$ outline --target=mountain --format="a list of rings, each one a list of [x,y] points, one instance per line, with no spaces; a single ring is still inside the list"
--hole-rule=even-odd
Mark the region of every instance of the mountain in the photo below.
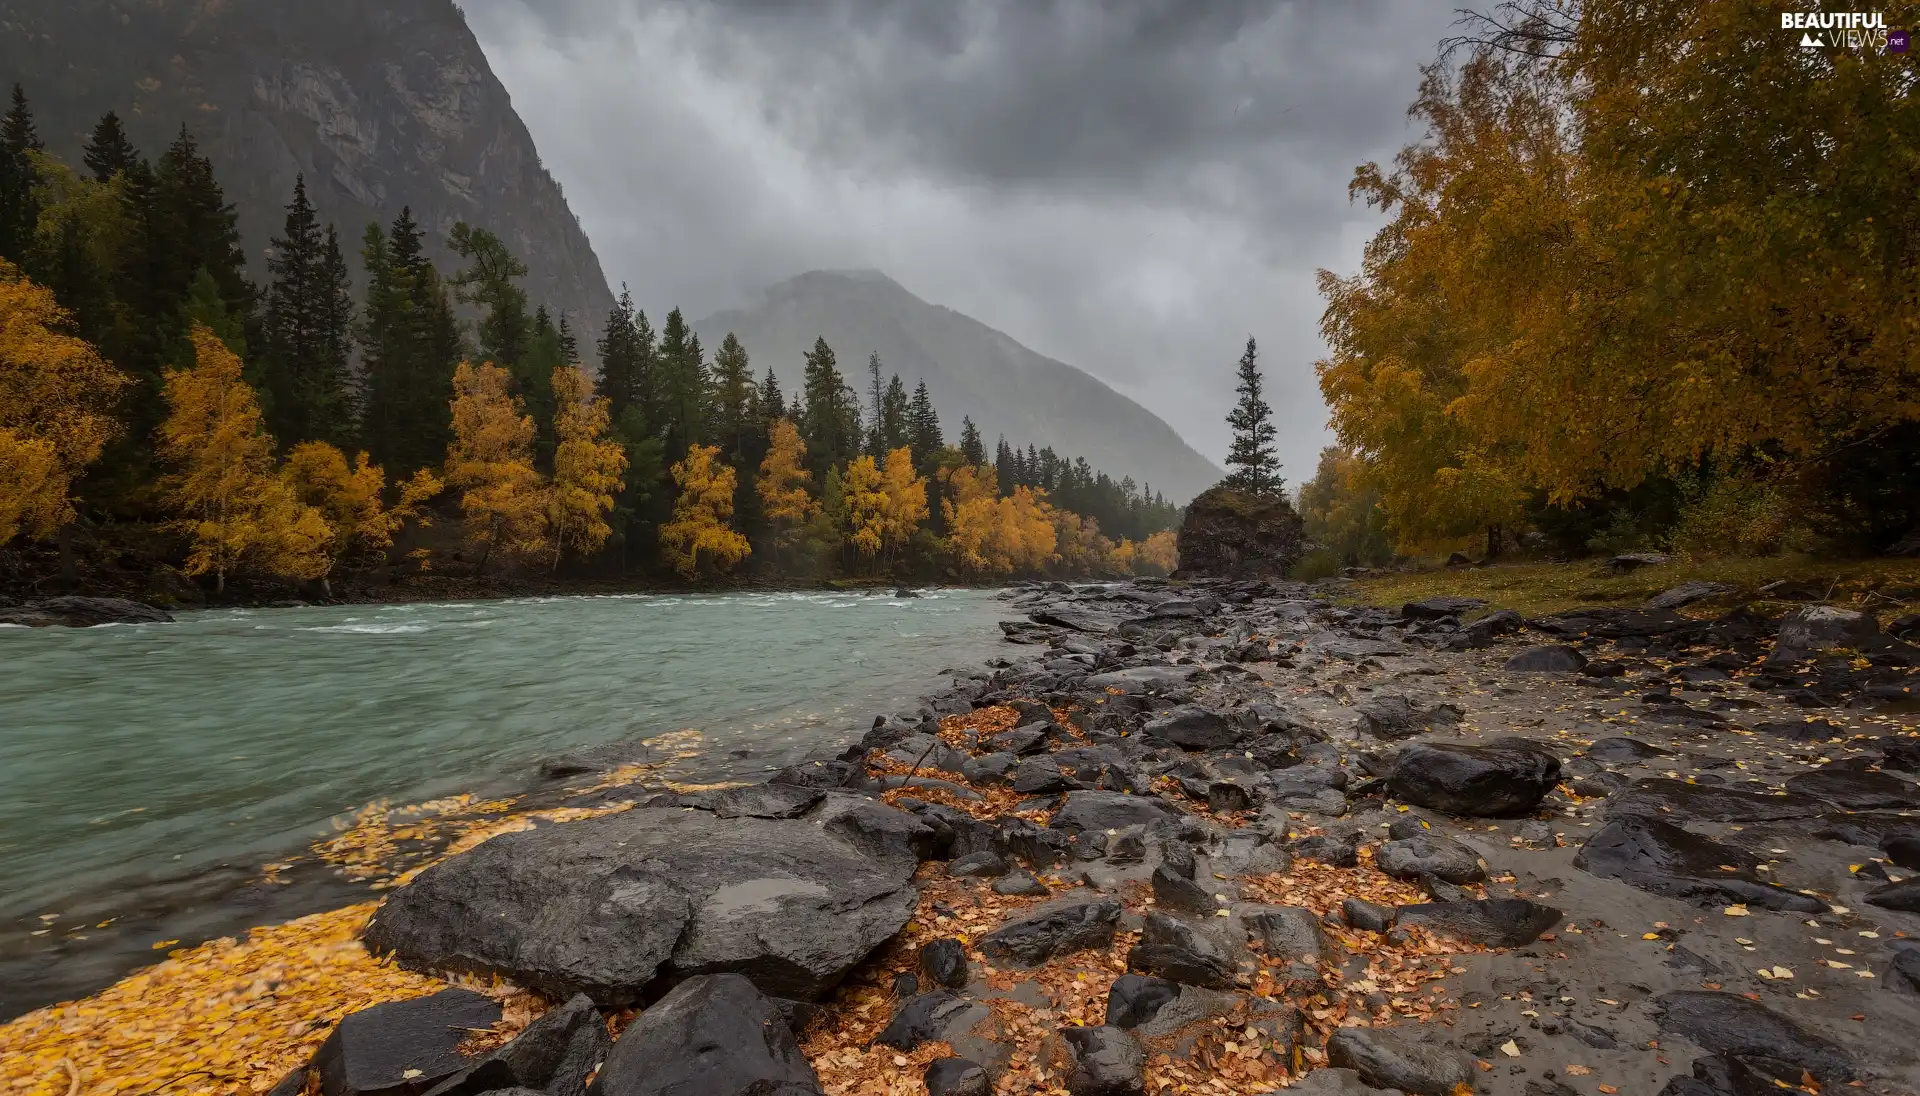
[[[868,354],[878,352],[886,374],[898,373],[909,388],[925,380],[949,441],[957,441],[962,416],[972,416],[991,453],[997,434],[1018,445],[1050,446],[1063,457],[1084,457],[1092,466],[1117,478],[1129,475],[1181,503],[1222,478],[1221,470],[1190,447],[1167,423],[1086,372],[1032,351],[1009,336],[959,312],[925,302],[877,271],[812,271],[773,286],[747,307],[719,312],[693,324],[705,347],[716,347],[727,332],[735,333],[752,358],[757,375],[772,367],[788,393],[799,389],[804,354],[820,336],[833,348],[848,383],[865,393]]]
[[[154,160],[185,122],[213,162],[228,199],[236,204],[254,279],[262,279],[269,238],[280,233],[296,174],[303,172],[321,219],[335,223],[356,261],[361,233],[371,219],[386,224],[410,205],[444,271],[457,266],[444,237],[461,219],[499,235],[530,268],[524,283],[533,301],[567,311],[587,346],[613,303],[597,257],[453,0],[0,0],[0,80],[23,84],[48,150],[78,168],[83,140],[105,110],[117,111],[143,154]]]

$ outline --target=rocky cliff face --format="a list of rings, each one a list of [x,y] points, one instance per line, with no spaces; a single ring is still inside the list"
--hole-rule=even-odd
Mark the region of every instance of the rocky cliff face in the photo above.
[[[435,260],[453,265],[444,237],[458,220],[486,227],[505,239],[530,269],[525,285],[533,300],[568,312],[586,344],[613,303],[597,258],[454,2],[445,0],[0,0],[0,79],[24,84],[50,150],[77,165],[84,137],[104,110],[117,110],[144,154],[153,159],[186,123],[213,160],[230,200],[238,204],[246,248],[257,279],[297,173],[305,173],[311,199],[355,253],[368,221],[388,222],[406,205],[426,230]]]

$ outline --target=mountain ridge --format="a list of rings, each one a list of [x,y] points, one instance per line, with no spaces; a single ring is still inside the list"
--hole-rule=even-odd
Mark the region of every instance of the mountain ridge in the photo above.
[[[990,448],[999,434],[1015,445],[1050,446],[1064,458],[1080,457],[1117,479],[1127,475],[1181,503],[1222,478],[1221,470],[1192,448],[1164,420],[1090,373],[1032,350],[1009,335],[957,310],[923,300],[882,272],[865,268],[848,270],[811,270],[764,288],[739,307],[718,311],[692,324],[705,345],[712,347],[730,331],[742,342],[762,376],[770,365],[789,391],[797,387],[803,356],[818,336],[834,348],[849,384],[864,393],[867,354],[878,352],[884,374],[898,373],[909,386],[924,379],[950,441],[957,439],[961,416],[971,416]]]

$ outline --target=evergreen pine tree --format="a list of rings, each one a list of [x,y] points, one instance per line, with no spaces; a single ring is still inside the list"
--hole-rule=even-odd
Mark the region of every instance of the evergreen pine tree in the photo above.
[[[709,382],[704,356],[697,337],[687,325],[680,310],[676,307],[668,315],[662,329],[657,354],[656,372],[660,413],[659,432],[665,443],[664,458],[670,464],[683,460],[691,446],[704,441],[704,415]]]
[[[770,427],[774,421],[788,416],[789,411],[783,394],[773,370],[770,367],[759,388],[759,404],[762,415],[763,423]]]
[[[882,448],[876,459],[884,460],[885,455],[900,447],[915,445],[913,413],[908,395],[898,374],[893,374],[880,400],[877,428]]]
[[[883,459],[888,450],[884,421],[882,367],[877,352],[870,352],[868,365],[869,379],[867,408],[869,422],[866,438],[866,452],[877,459]]]
[[[526,369],[524,360],[533,335],[533,320],[528,311],[528,296],[516,281],[527,274],[527,267],[491,231],[461,222],[455,225],[448,240],[451,247],[469,266],[449,280],[461,300],[484,310],[477,328],[480,355],[507,370],[515,379],[515,393],[532,405],[537,389],[545,388],[549,405],[551,378],[536,378]]]
[[[995,460],[995,470],[999,489],[1002,494],[1010,493],[1015,483],[1016,471],[1016,459],[1013,451],[1002,434],[997,441]]]
[[[108,182],[117,174],[131,169],[140,157],[125,133],[121,122],[114,111],[107,111],[97,123],[83,150],[83,162],[98,182]]]
[[[420,468],[441,463],[452,436],[448,412],[454,369],[467,354],[448,290],[434,265],[423,256],[420,229],[404,207],[387,235],[375,223],[368,226],[361,255],[369,276],[365,308],[355,335],[361,348],[363,381],[363,440],[375,459],[398,479]]]
[[[809,470],[823,478],[829,468],[842,465],[859,455],[862,440],[857,398],[840,373],[834,353],[822,338],[817,338],[813,349],[806,354],[800,425],[801,436],[806,446]]]
[[[910,402],[907,417],[908,438],[916,468],[924,474],[929,474],[936,454],[945,445],[937,413],[923,379],[918,384]]]
[[[559,339],[561,355],[566,363],[571,365],[579,363],[578,339],[572,330],[566,311],[562,310],[559,320]]]
[[[1225,482],[1232,487],[1255,494],[1277,494],[1282,486],[1275,450],[1276,429],[1271,420],[1271,408],[1262,397],[1263,379],[1258,366],[1255,340],[1250,336],[1237,368],[1239,401],[1226,419],[1234,434],[1226,461],[1231,470]]]
[[[519,372],[528,378],[524,400],[525,412],[533,417],[536,427],[534,446],[536,467],[543,472],[550,472],[558,440],[556,433],[557,400],[552,379],[555,371],[567,365],[560,331],[545,304],[536,307],[524,355],[525,359]],[[545,376],[545,384],[533,385],[530,381],[537,376]]]
[[[346,446],[353,431],[346,346],[352,307],[345,263],[331,225],[323,235],[301,176],[297,176],[292,199],[286,208],[284,236],[274,238],[267,264],[271,279],[265,295],[263,370],[266,380],[263,402],[272,432],[283,449],[316,440]]]
[[[201,154],[192,134],[183,126],[156,166],[154,196],[159,228],[161,293],[181,300],[202,267],[212,276],[228,311],[245,323],[252,319],[256,292],[248,279],[234,205],[227,202],[209,159]],[[182,354],[187,352],[185,329],[176,332]],[[180,364],[192,364],[183,357]]]
[[[11,105],[0,125],[0,258],[5,258],[24,268],[32,268],[31,257],[39,211],[35,189],[39,176],[29,154],[41,150],[42,146],[22,86],[16,83],[13,87]]]
[[[984,464],[986,457],[983,441],[977,427],[969,416],[963,416],[962,432],[960,446],[963,458],[967,464],[976,466]]]
[[[639,344],[635,324],[635,310],[630,292],[624,283],[621,293],[613,309],[609,312],[603,334],[597,348],[601,360],[598,393],[609,401],[610,417],[616,424],[635,402],[635,387],[639,366]]]
[[[709,437],[720,449],[724,459],[737,470],[740,482],[751,483],[758,462],[747,463],[749,455],[749,436],[757,431],[757,398],[748,355],[733,333],[729,332],[713,358],[711,412]]]

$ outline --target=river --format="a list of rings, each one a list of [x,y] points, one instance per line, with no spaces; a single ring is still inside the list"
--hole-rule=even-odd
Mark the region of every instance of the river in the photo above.
[[[702,731],[701,753],[674,774],[688,780],[751,779],[816,749],[857,736],[876,712],[929,690],[946,667],[975,667],[995,651],[1004,605],[988,591],[947,590],[912,598],[824,592],[535,598],[467,603],[212,610],[183,613],[176,624],[65,629],[0,628],[0,917],[15,920],[57,912],[68,896],[126,890],[220,866],[252,866],[322,834],[339,815],[372,801],[417,802],[450,793],[525,786],[540,760],[579,747],[636,740],[687,727]]]

